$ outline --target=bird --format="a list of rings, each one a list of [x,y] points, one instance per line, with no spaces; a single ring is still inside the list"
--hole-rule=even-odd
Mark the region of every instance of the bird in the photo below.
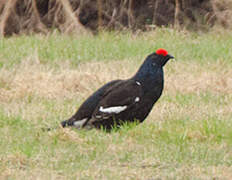
[[[101,87],[86,99],[79,108],[75,114],[68,119],[61,122],[61,127],[69,127],[67,126],[75,127],[78,129],[92,129],[92,128],[109,130],[110,131],[114,128],[119,128],[123,124],[127,122],[136,122],[140,123],[144,121],[149,114],[152,109],[154,105],[160,97],[163,91],[164,83],[164,76],[163,67],[169,60],[174,58],[172,55],[168,54],[167,50],[160,48],[146,57],[146,58],[138,70],[131,78],[124,80],[119,79],[111,81],[107,83]]]

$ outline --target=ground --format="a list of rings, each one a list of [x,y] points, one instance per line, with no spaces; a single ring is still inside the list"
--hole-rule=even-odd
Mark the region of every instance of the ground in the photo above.
[[[232,38],[231,33],[223,30],[218,30],[205,34],[201,33],[179,32],[169,29],[159,29],[154,32],[140,33],[136,34],[112,32],[90,37],[84,36],[68,36],[55,33],[49,36],[35,35],[14,37],[0,40],[0,179],[73,179],[185,179],[232,179],[232,53],[230,49],[232,45]],[[165,65],[165,86],[163,94],[146,120],[141,125],[130,124],[123,126],[120,130],[109,133],[97,130],[82,130],[58,128],[48,132],[41,129],[48,127],[57,127],[59,122],[70,117],[78,108],[85,98],[102,85],[111,80],[119,78],[127,78],[133,75],[148,54],[156,50],[158,48],[166,48],[176,59]]]

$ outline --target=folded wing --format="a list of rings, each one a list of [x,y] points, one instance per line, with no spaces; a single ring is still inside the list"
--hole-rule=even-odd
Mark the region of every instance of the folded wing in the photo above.
[[[130,112],[136,109],[137,108],[135,108],[140,101],[143,95],[143,91],[140,83],[139,83],[134,80],[129,80],[122,82],[112,89],[110,89],[106,92],[105,93],[103,97],[97,106],[89,123],[93,124],[96,122],[100,124],[102,122],[107,120],[108,119],[112,120],[113,117],[116,121],[120,120],[124,120],[124,118],[128,117],[128,112]]]

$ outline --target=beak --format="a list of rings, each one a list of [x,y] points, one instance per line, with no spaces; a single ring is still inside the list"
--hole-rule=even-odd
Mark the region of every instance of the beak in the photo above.
[[[169,59],[175,59],[173,56],[168,54]]]

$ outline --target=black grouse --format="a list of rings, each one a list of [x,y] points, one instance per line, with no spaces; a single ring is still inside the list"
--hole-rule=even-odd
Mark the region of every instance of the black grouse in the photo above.
[[[174,58],[173,56],[169,55],[165,49],[158,49],[156,52],[149,55],[141,66],[138,71],[132,78],[125,80],[115,80],[108,83],[103,86],[95,92],[83,103],[75,114],[69,119],[61,122],[62,127],[71,126],[79,128],[102,128],[110,131],[113,127],[118,127],[125,122],[135,122],[133,121],[143,122],[150,112],[153,106],[162,94],[164,83],[163,67],[168,61],[170,59]]]

